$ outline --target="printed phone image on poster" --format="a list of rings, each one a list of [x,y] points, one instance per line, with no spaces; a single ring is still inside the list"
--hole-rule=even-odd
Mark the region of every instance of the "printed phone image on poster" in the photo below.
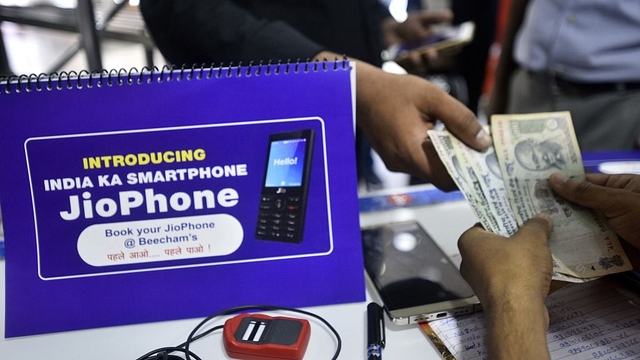
[[[322,118],[300,118],[125,131],[29,138],[24,145],[32,196],[39,278],[50,280],[163,269],[278,260],[288,258],[329,255],[333,248],[324,126]],[[313,209],[313,216],[305,216],[307,209]]]
[[[303,235],[308,189],[308,185],[311,167],[310,157],[313,149],[314,131],[310,129],[291,132],[272,134],[270,138],[266,160],[265,170],[256,235],[260,239],[300,243]]]

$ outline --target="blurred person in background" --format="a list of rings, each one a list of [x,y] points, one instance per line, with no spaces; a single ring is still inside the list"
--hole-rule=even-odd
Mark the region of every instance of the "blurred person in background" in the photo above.
[[[580,147],[584,151],[623,149],[637,148],[640,128],[640,1],[628,0],[511,0],[511,10],[505,31],[501,55],[496,73],[494,90],[486,110],[487,115],[502,113],[522,113],[556,111],[570,111]]]

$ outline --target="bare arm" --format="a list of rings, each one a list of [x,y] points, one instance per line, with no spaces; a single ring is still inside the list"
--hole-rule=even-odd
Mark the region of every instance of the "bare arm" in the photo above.
[[[546,336],[549,320],[544,300],[549,290],[552,273],[552,260],[547,241],[552,227],[551,218],[546,215],[539,215],[528,221],[511,239],[494,234],[476,226],[466,231],[459,240],[458,244],[462,258],[461,273],[471,286],[481,302],[486,316],[488,335],[488,351],[491,359],[549,359],[549,355]]]
[[[488,352],[492,360],[509,360],[513,359],[528,360],[542,360],[550,358],[546,338],[546,331],[548,327],[548,319],[547,310],[542,300],[525,297],[524,294],[505,294],[504,298],[486,302],[484,309],[486,316],[488,334]]]

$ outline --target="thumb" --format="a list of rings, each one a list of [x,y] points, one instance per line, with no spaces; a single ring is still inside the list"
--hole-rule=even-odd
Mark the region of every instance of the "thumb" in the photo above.
[[[540,213],[535,216],[527,221],[518,231],[515,236],[524,238],[528,241],[538,241],[547,244],[549,235],[553,227],[553,221],[550,215],[545,213]]]
[[[492,141],[490,136],[484,129],[472,111],[450,95],[439,89],[423,95],[430,101],[415,102],[428,117],[433,119],[437,119],[443,122],[447,130],[466,144],[472,148],[479,151],[483,151],[492,145]],[[435,85],[431,84],[429,85],[435,87]]]
[[[604,209],[609,208],[612,201],[616,201],[614,194],[619,189],[614,189],[594,184],[584,180],[580,181],[570,179],[560,173],[555,173],[550,176],[549,185],[557,194],[569,201],[588,208],[603,212]]]

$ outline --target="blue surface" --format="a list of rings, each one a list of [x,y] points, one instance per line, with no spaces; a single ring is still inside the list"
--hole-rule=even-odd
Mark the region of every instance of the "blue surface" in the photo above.
[[[609,162],[640,161],[640,151],[634,150],[630,151],[612,151],[590,152],[582,154],[583,160],[583,164],[586,172],[589,173],[600,172],[599,167],[602,163]]]
[[[2,168],[0,175],[0,199],[5,227],[13,258],[6,259],[6,299],[5,338],[17,336],[205,316],[222,309],[245,304],[274,303],[289,307],[306,307],[366,300],[361,244],[352,240],[360,236],[356,187],[355,154],[353,147],[352,75],[347,63],[332,70],[287,71],[286,64],[237,69],[203,70],[205,74],[170,79],[168,73],[132,75],[130,85],[98,86],[101,79],[69,76],[65,86],[53,86],[52,91],[0,93],[5,118],[19,117],[26,121],[0,121]],[[307,208],[314,212],[304,223],[304,240],[298,244],[258,240],[255,236],[269,134],[312,128],[318,137],[313,154]],[[188,254],[183,242],[179,257],[165,259],[164,243],[196,232],[178,234],[173,225],[204,218],[198,216],[215,216],[233,222],[234,233],[241,237],[241,246],[229,254],[194,257]],[[221,205],[219,196],[205,208],[191,203],[186,208],[147,209],[145,205],[133,211],[90,214],[76,206],[79,196],[89,196],[93,210],[101,199],[120,199],[120,194],[146,193],[148,189],[156,194],[191,194],[202,191],[238,193],[237,202]],[[128,175],[165,174],[169,170],[234,167],[239,165],[244,172],[162,181],[127,181]],[[207,157],[147,165],[147,155],[201,149]],[[97,267],[86,261],[78,246],[85,241],[113,244],[114,250],[98,254]],[[101,156],[122,158],[131,154],[135,163],[107,166]],[[96,225],[110,228],[93,236],[80,238],[85,229]],[[150,220],[167,223],[157,228],[157,242],[141,232],[151,232]],[[216,241],[221,250],[228,245],[225,238],[201,237],[187,240]],[[162,258],[128,261],[157,252]],[[157,301],[157,289],[171,289],[162,293],[162,301]],[[177,250],[179,244],[167,245]]]
[[[359,198],[359,209],[362,213],[366,212],[390,210],[397,208],[420,206],[444,202],[465,199],[460,191],[444,192],[434,187],[417,186],[397,189],[397,192],[391,192],[383,194],[375,194],[364,196]],[[587,173],[599,172],[599,165],[605,162],[627,161],[634,160],[640,161],[640,151],[612,151],[588,152],[582,154],[584,168]]]
[[[409,187],[404,189],[398,189],[398,192],[378,195],[367,196],[359,198],[359,209],[361,213],[375,211],[380,211],[406,207],[412,207],[465,199],[460,191],[444,192],[434,187],[428,188],[413,188]]]

